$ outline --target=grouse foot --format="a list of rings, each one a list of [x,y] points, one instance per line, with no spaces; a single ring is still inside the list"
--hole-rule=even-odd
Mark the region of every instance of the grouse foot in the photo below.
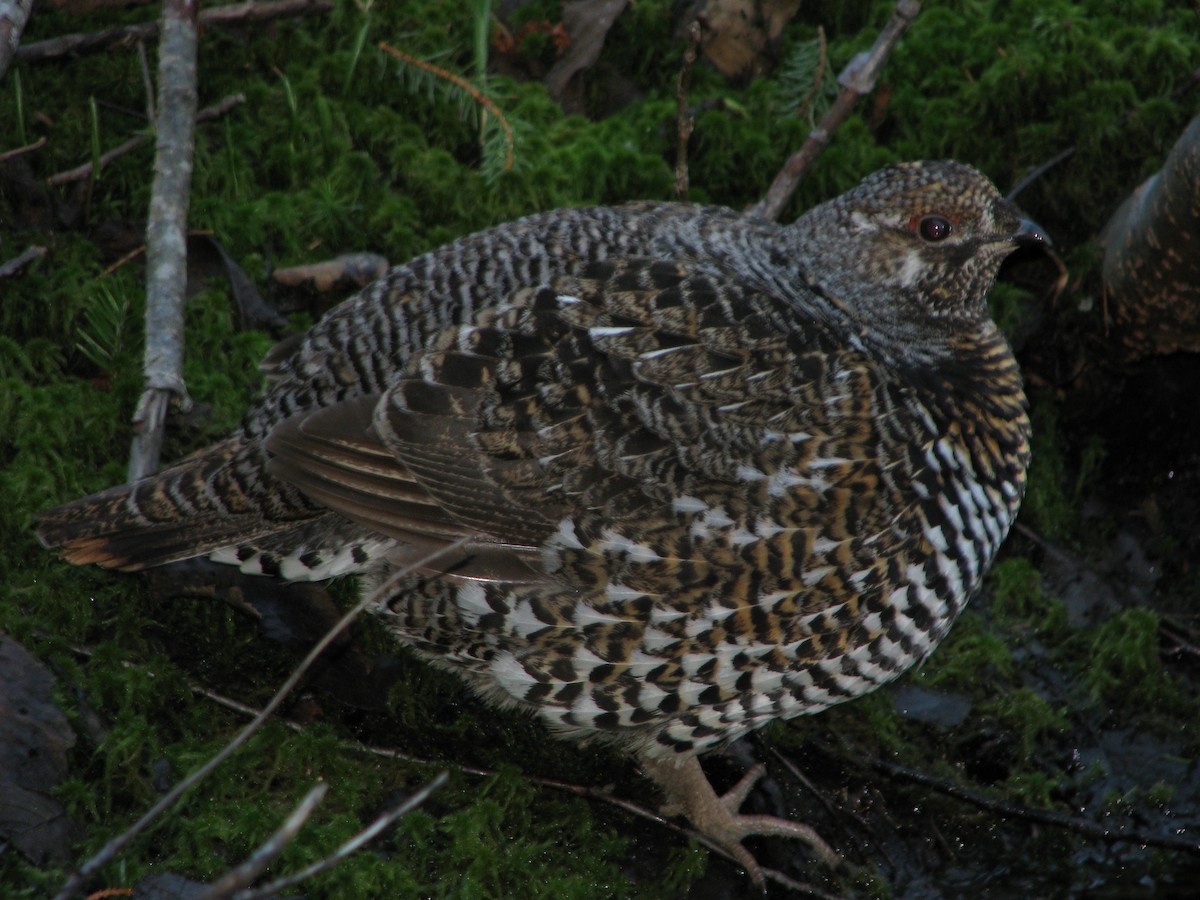
[[[643,771],[661,787],[667,797],[661,811],[667,815],[683,815],[705,837],[726,852],[741,865],[756,885],[763,886],[762,870],[754,857],[740,842],[750,836],[774,836],[800,839],[826,864],[833,869],[839,865],[840,857],[811,827],[805,824],[767,815],[744,815],[737,812],[749,793],[766,771],[761,764],[753,767],[736,785],[723,795],[717,796],[695,755],[678,761],[673,759],[642,759]]]

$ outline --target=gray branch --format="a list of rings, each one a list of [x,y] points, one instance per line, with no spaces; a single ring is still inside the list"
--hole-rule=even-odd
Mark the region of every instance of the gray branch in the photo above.
[[[20,40],[32,9],[33,0],[0,0],[0,79],[2,79],[19,50]]]
[[[920,11],[921,4],[915,0],[898,0],[894,13],[869,52],[858,54],[845,68],[837,79],[844,89],[809,137],[803,147],[786,162],[761,201],[749,210],[751,214],[775,220],[794,193],[804,175],[827,145],[836,131],[847,117],[860,97],[872,91],[883,67],[900,38]]]
[[[107,29],[87,34],[69,34],[22,46],[15,55],[20,62],[33,63],[58,58],[67,55],[98,51],[119,42],[153,39],[158,36],[160,23],[155,21]],[[198,15],[202,27],[221,27],[329,11],[333,8],[332,0],[267,0],[267,2],[251,2],[206,8]],[[0,0],[1,5],[14,0]]]
[[[221,117],[236,107],[246,102],[245,94],[236,94],[225,98],[218,103],[201,110],[196,114],[195,121],[196,125]],[[127,140],[117,147],[101,155],[99,162],[101,171],[115,160],[132,152],[151,138],[150,134],[138,134]],[[46,178],[46,185],[59,185],[88,179],[92,173],[93,165],[90,161],[74,168],[57,173]]]
[[[196,113],[197,0],[164,0],[159,57],[155,172],[147,226],[147,297],[145,353],[144,357],[145,389],[133,417],[134,434],[129,471],[131,482],[157,471],[169,401],[176,396],[185,406],[189,403],[183,381],[184,307],[186,280],[186,235],[192,168],[194,122]]]
[[[46,247],[38,246],[31,246],[16,257],[0,264],[0,279],[11,277],[16,274],[32,262],[45,256],[48,251]]]

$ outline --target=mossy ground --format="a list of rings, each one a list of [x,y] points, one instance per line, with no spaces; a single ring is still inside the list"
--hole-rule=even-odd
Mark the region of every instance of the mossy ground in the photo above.
[[[197,132],[190,226],[211,231],[261,285],[267,269],[367,249],[397,262],[463,233],[553,206],[671,197],[675,148],[674,83],[682,51],[670,1],[640,0],[621,16],[598,65],[583,77],[590,116],[565,116],[538,82],[493,76],[488,89],[517,128],[516,169],[489,179],[476,123],[440,91],[411,91],[376,45],[380,39],[469,76],[476,60],[463,4],[424,0],[363,9],[340,1],[329,16],[204,34],[200,54],[201,106],[241,92],[247,103]],[[52,207],[12,187],[0,195],[0,258],[43,243],[50,255],[19,277],[0,282],[0,622],[56,672],[60,703],[79,735],[60,798],[86,834],[70,855],[81,860],[220,746],[242,722],[189,690],[193,682],[261,704],[297,657],[264,637],[249,614],[217,602],[161,598],[142,580],[67,567],[39,549],[31,533],[36,511],[123,480],[131,412],[140,388],[139,265],[101,273],[139,239],[152,177],[149,148],[117,160],[93,184],[52,190]],[[1160,615],[1196,618],[1194,571],[1178,561],[1154,590],[1075,622],[1039,543],[1017,536],[944,647],[905,683],[969,700],[966,718],[948,727],[903,718],[884,692],[815,718],[770,728],[764,740],[795,758],[819,787],[867,826],[884,855],[839,820],[831,835],[867,872],[839,886],[851,894],[949,896],[998,879],[1033,896],[1100,883],[1171,888],[1188,870],[1180,853],[1109,847],[1057,829],[1038,829],[884,777],[862,763],[878,754],[1008,801],[1073,814],[1097,797],[1116,816],[1151,822],[1170,803],[1197,827],[1196,774],[1158,756],[1194,759],[1200,748],[1200,711],[1186,655],[1163,661]],[[1093,237],[1117,202],[1158,165],[1200,103],[1197,94],[1170,95],[1200,64],[1200,28],[1191,2],[966,0],[928,4],[887,65],[881,92],[863,102],[807,178],[786,217],[847,187],[892,159],[952,156],[979,166],[1003,188],[1071,144],[1079,149],[1021,196],[1072,268],[1072,288],[1052,311],[1038,307],[1054,274],[1043,261],[1018,260],[997,297],[997,315],[1024,352],[1038,437],[1023,524],[1083,560],[1103,556],[1126,523],[1115,511],[1083,514],[1115,464],[1077,407],[1060,365],[1090,351],[1102,330]],[[532,776],[614,788],[623,797],[646,797],[645,785],[619,755],[550,740],[534,722],[482,708],[451,679],[406,658],[381,710],[351,711],[316,692],[290,709],[321,720],[300,734],[272,725],[92,882],[94,887],[127,887],[154,870],[208,880],[248,855],[317,779],[331,785],[327,801],[275,869],[295,868],[344,840],[397,795],[415,790],[445,766],[452,780],[394,832],[307,889],[308,896],[574,897],[736,895],[743,885],[680,840],[602,804],[535,785]],[[40,180],[147,128],[136,53],[121,49],[17,69],[0,86],[0,152],[46,135],[47,146],[21,159]],[[811,121],[781,113],[794,99],[773,76],[735,87],[701,65],[693,76],[692,199],[741,207],[758,198],[785,157],[802,143]],[[271,339],[240,331],[221,283],[209,284],[189,301],[187,385],[212,414],[171,436],[166,455],[177,457],[227,431],[260,384],[256,366]],[[873,40],[894,4],[860,1],[806,4],[783,38],[781,57],[826,30],[830,77]],[[129,299],[129,328],[103,369],[77,347],[105,293]],[[40,6],[25,41],[144,19],[147,9],[68,16]],[[62,870],[34,868],[12,850],[0,857],[0,895],[41,897],[61,882]],[[1150,758],[1140,779],[1113,767],[1110,736],[1135,735]],[[355,737],[431,760],[431,766],[375,758],[343,746]],[[389,652],[384,639],[366,623],[358,639],[373,653]],[[558,20],[559,3],[530,5],[522,18]],[[459,765],[499,770],[492,778],[462,773]],[[616,79],[629,104],[609,110]],[[772,845],[768,863],[798,865]],[[1169,521],[1154,536],[1176,547]],[[816,805],[802,793],[792,814]]]

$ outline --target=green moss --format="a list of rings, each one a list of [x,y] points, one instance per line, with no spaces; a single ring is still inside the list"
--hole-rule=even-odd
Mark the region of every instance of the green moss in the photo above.
[[[1049,809],[1055,806],[1055,796],[1060,786],[1060,777],[1043,771],[1019,773],[1008,778],[1005,783],[1005,792],[1008,798],[1023,806],[1035,809]]]
[[[985,695],[1012,683],[1017,675],[1011,651],[999,635],[985,625],[978,615],[969,611],[962,615],[946,640],[915,674],[925,686],[964,691],[974,695]]]
[[[1033,393],[1031,417],[1033,430],[1032,445],[1033,455],[1028,474],[1028,484],[1022,512],[1029,517],[1033,528],[1046,538],[1055,541],[1063,541],[1073,535],[1078,521],[1078,511],[1068,490],[1068,469],[1059,433],[1059,411],[1055,400],[1045,392]]]
[[[494,897],[522,895],[536,897],[611,897],[631,895],[630,886],[619,870],[604,862],[606,856],[620,856],[627,842],[611,832],[593,829],[588,804],[578,800],[565,801],[538,791],[511,768],[479,785],[469,785],[472,802],[458,811],[434,818],[420,811],[402,821],[395,840],[395,849],[410,861],[410,873],[424,892],[441,897]],[[440,873],[456,872],[455,880],[446,880]]]
[[[1000,623],[1010,623],[1029,630],[1043,638],[1061,638],[1067,633],[1067,614],[1065,606],[1058,598],[1045,594],[1041,575],[1027,557],[1011,557],[998,562],[986,578],[992,589],[989,611]]]
[[[1036,746],[1045,745],[1049,738],[1068,732],[1070,722],[1065,709],[1053,706],[1028,688],[1019,688],[982,702],[978,710],[981,714],[992,719],[1000,726],[1016,737],[1017,755],[1018,760],[1031,760]]]
[[[1181,701],[1179,691],[1163,669],[1158,637],[1159,619],[1153,611],[1141,608],[1130,608],[1122,611],[1080,641],[1084,644],[1083,682],[1093,702],[1108,708],[1110,712],[1122,718],[1147,710],[1165,710]]]

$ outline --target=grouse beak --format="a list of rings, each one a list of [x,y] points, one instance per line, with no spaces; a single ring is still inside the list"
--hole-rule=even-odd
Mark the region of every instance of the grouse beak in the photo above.
[[[1020,217],[1018,221],[1018,227],[1012,236],[1012,240],[1019,245],[1031,246],[1039,244],[1048,247],[1053,245],[1051,239],[1039,225],[1028,218]]]

